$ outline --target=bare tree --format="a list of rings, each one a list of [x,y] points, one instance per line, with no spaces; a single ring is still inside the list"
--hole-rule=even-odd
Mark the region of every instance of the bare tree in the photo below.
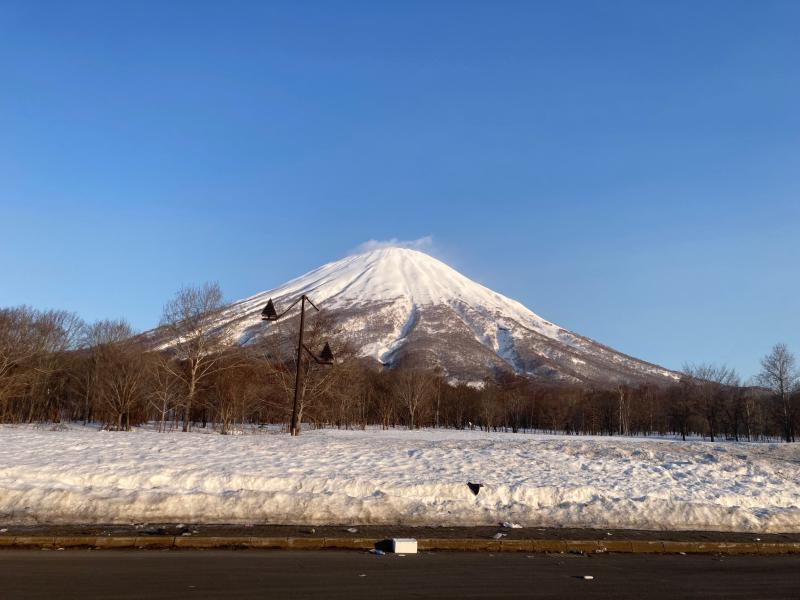
[[[150,408],[155,411],[158,422],[158,432],[166,432],[166,423],[167,417],[176,407],[179,394],[180,379],[176,377],[169,363],[171,357],[162,353],[156,353],[149,364],[152,387],[148,395],[148,403]]]
[[[65,353],[75,349],[83,322],[74,313],[57,310],[40,311],[24,306],[0,310],[0,416],[5,421],[9,416],[9,403],[15,399],[27,398],[26,410],[17,412],[16,420],[60,419],[62,383],[68,378],[59,375],[65,366]]]
[[[22,393],[33,374],[31,370],[25,367],[42,349],[34,334],[35,312],[30,308],[23,306],[14,308],[8,308],[0,310],[0,403],[3,418],[5,422],[9,401]]]
[[[679,384],[671,387],[667,393],[667,399],[669,415],[672,421],[673,427],[673,431],[680,433],[682,440],[685,441],[689,431],[690,422],[695,414],[694,389],[691,378],[687,376],[682,378]]]
[[[256,378],[251,370],[245,367],[243,362],[231,354],[226,360],[231,362],[231,368],[219,369],[211,379],[210,390],[210,401],[213,411],[212,420],[215,426],[219,422],[221,434],[229,434],[234,428],[237,416],[243,418],[244,414],[250,412],[257,403],[261,390]]]
[[[129,431],[131,427],[131,413],[134,408],[144,404],[147,389],[149,369],[147,363],[153,356],[135,341],[129,340],[106,345],[101,349],[100,366],[97,383],[100,398],[107,415],[106,421],[117,430]]]
[[[618,427],[620,435],[626,435],[630,433],[630,396],[629,391],[626,385],[621,384],[617,386],[618,402]]]
[[[63,397],[68,378],[63,374],[68,353],[78,348],[81,333],[85,325],[84,321],[74,313],[62,310],[47,310],[39,312],[36,322],[36,330],[42,346],[36,362],[36,382],[39,388],[39,396],[43,403],[43,407],[51,421],[58,422],[62,421]]]
[[[195,287],[187,287],[180,289],[172,300],[168,302],[163,311],[162,324],[163,331],[169,336],[169,344],[173,350],[178,364],[166,363],[172,374],[181,379],[186,384],[183,431],[189,431],[191,420],[191,413],[198,390],[198,385],[222,367],[222,353],[225,347],[226,331],[215,319],[223,306],[223,296],[218,283],[208,283]]]
[[[690,379],[698,395],[700,412],[707,420],[711,442],[715,441],[715,434],[719,429],[719,419],[725,408],[726,391],[730,388],[739,386],[739,378],[735,371],[724,365],[718,366],[711,364],[704,364],[694,365],[690,364],[684,367],[684,371]]]
[[[792,404],[792,394],[800,382],[800,373],[798,372],[796,359],[785,344],[780,343],[775,345],[769,354],[761,360],[762,370],[757,377],[758,382],[765,387],[769,388],[778,398],[781,408],[784,438],[786,442],[795,442],[794,419],[794,408]]]
[[[102,361],[109,347],[127,340],[134,334],[130,325],[126,321],[121,320],[102,320],[84,326],[80,338],[80,344],[85,350],[86,359],[82,364],[82,368],[76,369],[73,375],[77,383],[83,398],[82,410],[84,423],[92,422],[94,415],[94,409],[97,403],[99,393],[98,382],[103,366]]]
[[[377,421],[380,423],[382,429],[387,430],[389,426],[395,424],[397,408],[396,410],[397,399],[387,382],[387,378],[375,374],[370,377],[370,385],[373,390],[373,401],[375,408]]]
[[[439,365],[435,365],[433,372],[434,381],[433,390],[433,395],[435,399],[434,428],[438,428],[440,425],[440,414],[442,391],[442,384],[444,380],[444,369]]]
[[[409,418],[409,428],[413,429],[418,426],[417,419],[418,414],[424,403],[428,401],[431,395],[432,387],[431,377],[425,372],[415,369],[404,369],[397,372],[394,381],[393,391],[400,403],[406,408]]]

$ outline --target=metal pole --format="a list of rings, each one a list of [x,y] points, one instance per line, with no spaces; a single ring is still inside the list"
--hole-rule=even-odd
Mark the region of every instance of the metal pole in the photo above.
[[[304,305],[306,300],[306,296],[302,294],[301,301],[301,308],[299,336],[297,352],[296,373],[293,407],[290,428],[290,432],[292,436],[298,436],[300,432],[300,424],[298,421],[298,402],[300,390],[302,373],[302,358],[303,346],[304,324]]]

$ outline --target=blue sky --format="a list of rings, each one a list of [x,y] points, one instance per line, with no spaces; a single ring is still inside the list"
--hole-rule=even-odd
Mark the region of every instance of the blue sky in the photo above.
[[[749,377],[773,342],[784,341],[800,353],[800,35],[800,2],[759,2],[249,2],[36,2],[0,0],[0,304],[73,309],[87,319],[126,317],[140,330],[157,324],[164,301],[182,285],[218,279],[230,300],[253,294],[345,254],[367,240],[433,238],[432,252],[472,278],[529,306],[546,318],[639,357],[677,369],[686,361],[725,362]]]

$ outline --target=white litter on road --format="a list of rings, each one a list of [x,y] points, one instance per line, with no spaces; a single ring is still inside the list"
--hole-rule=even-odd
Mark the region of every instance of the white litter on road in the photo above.
[[[392,538],[392,549],[395,554],[417,554],[417,540],[413,538]]]
[[[531,527],[572,527],[747,531],[755,532],[800,532],[800,444],[765,444],[689,442],[641,439],[489,433],[473,431],[355,431],[321,430],[305,432],[298,438],[273,433],[233,436],[200,433],[106,432],[75,426],[59,431],[27,426],[1,426],[0,431],[0,524],[64,523],[125,523],[156,522],[447,525],[495,525],[506,522]],[[478,480],[485,485],[475,496],[465,482]]]

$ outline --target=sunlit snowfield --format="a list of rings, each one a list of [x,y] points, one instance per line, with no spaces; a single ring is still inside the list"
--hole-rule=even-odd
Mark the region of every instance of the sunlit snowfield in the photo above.
[[[203,433],[159,433],[146,429],[123,434],[82,427],[2,426],[0,430],[0,520],[4,523],[104,523],[157,522],[458,525],[483,525],[509,521],[526,526],[603,527],[655,529],[704,529],[773,532],[800,532],[800,444],[770,444],[687,442],[636,438],[560,436],[442,430],[305,431],[298,439],[274,431],[233,436]],[[471,494],[466,481],[485,484],[477,496]]]

